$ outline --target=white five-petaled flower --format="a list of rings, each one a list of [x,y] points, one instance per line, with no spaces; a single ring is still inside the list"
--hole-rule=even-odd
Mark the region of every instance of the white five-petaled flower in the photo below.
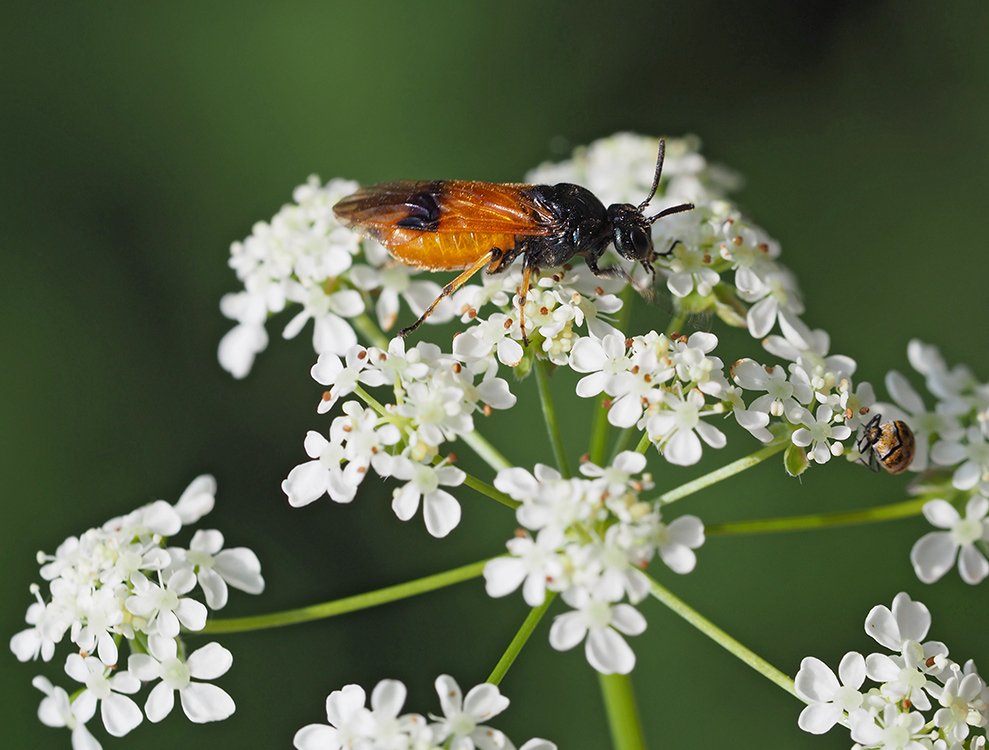
[[[861,688],[866,676],[865,661],[861,654],[849,651],[839,663],[838,678],[825,663],[814,657],[804,658],[793,683],[798,696],[809,703],[799,715],[798,724],[802,730],[814,734],[822,734],[827,732],[846,715],[860,708],[864,700]]]
[[[564,541],[563,532],[556,526],[547,526],[540,530],[534,539],[527,534],[519,534],[506,543],[510,556],[492,558],[484,567],[486,591],[492,597],[506,596],[522,585],[524,599],[529,606],[539,606],[544,602],[547,584],[559,578],[563,569],[563,561],[558,552]]]
[[[928,750],[929,733],[924,730],[925,722],[924,715],[916,711],[901,713],[896,705],[888,704],[882,710],[881,717],[861,709],[855,712],[849,717],[852,739],[865,747],[880,750]]]
[[[810,447],[810,457],[817,463],[822,464],[827,462],[833,456],[841,455],[845,449],[841,441],[847,439],[851,434],[851,430],[847,425],[834,423],[835,415],[830,406],[822,403],[817,409],[813,416],[806,408],[799,412],[799,423],[805,425],[793,432],[792,442],[799,447]]]
[[[54,686],[46,677],[38,676],[32,680],[32,685],[46,694],[38,707],[38,718],[44,725],[55,728],[65,727],[71,731],[72,750],[101,750],[101,745],[86,727],[86,723],[94,716],[96,708],[96,699],[92,692],[86,691],[71,702],[64,688]]]
[[[181,705],[186,716],[196,724],[227,719],[235,710],[234,700],[223,689],[211,684],[192,680],[213,680],[225,674],[232,664],[232,654],[217,643],[212,642],[196,650],[185,660],[178,657],[176,640],[152,635],[149,639],[149,654],[132,654],[128,661],[128,671],[143,682],[161,680],[151,690],[145,704],[145,713],[150,721],[159,722],[169,714],[174,706],[175,692],[179,693]]]
[[[253,551],[243,547],[223,549],[224,539],[222,533],[216,530],[198,530],[190,542],[188,551],[177,549],[169,550],[175,559],[183,560],[195,569],[197,580],[204,593],[207,606],[212,609],[222,609],[228,600],[228,585],[251,594],[261,594],[265,588],[259,560]]]
[[[952,477],[952,483],[958,490],[971,490],[981,483],[984,489],[989,489],[989,437],[978,426],[970,426],[964,434],[965,439],[944,439],[937,442],[930,451],[933,462],[942,466],[953,466],[959,464]]]
[[[750,359],[740,359],[732,366],[731,371],[734,381],[744,390],[765,391],[765,395],[758,397],[748,405],[749,410],[768,413],[775,417],[792,416],[791,421],[799,421],[802,407],[810,404],[813,399],[813,391],[808,378],[802,368],[794,365],[790,375],[780,365],[763,366]]]
[[[443,465],[435,467],[413,461],[400,455],[391,462],[389,470],[390,476],[407,482],[401,487],[394,490],[392,508],[400,520],[405,521],[411,519],[418,509],[422,500],[423,515],[428,532],[435,537],[442,538],[460,523],[461,511],[459,503],[451,494],[439,488],[443,486],[460,486],[467,477],[463,471],[453,466]]]
[[[554,617],[550,632],[550,643],[557,651],[569,650],[585,640],[585,655],[590,665],[603,674],[629,674],[635,665],[635,654],[621,635],[639,635],[646,629],[646,619],[632,606],[624,603],[614,604],[596,596],[582,588],[570,588],[562,594],[563,600],[575,610]]]
[[[433,716],[436,722],[433,726],[438,743],[449,742],[451,748],[458,750],[494,750],[498,748],[512,748],[511,742],[502,732],[483,723],[503,712],[509,705],[509,700],[501,694],[497,686],[489,683],[482,683],[471,688],[464,697],[457,682],[450,675],[440,675],[434,682],[444,716]]]
[[[76,653],[68,655],[65,666],[66,675],[86,686],[74,700],[93,700],[99,702],[102,721],[108,733],[116,737],[122,737],[140,724],[143,717],[136,703],[126,695],[136,693],[140,688],[140,681],[126,670],[110,676],[108,668],[96,657],[84,657]]]
[[[365,707],[366,695],[362,687],[350,683],[339,690],[332,691],[326,700],[326,712],[328,724],[310,724],[297,731],[294,738],[294,745],[297,750],[339,750],[355,747],[357,743],[370,735],[374,725],[370,710]]]
[[[300,507],[311,503],[326,494],[336,503],[348,503],[352,501],[362,478],[362,473],[356,473],[360,465],[351,463],[345,467],[341,466],[346,456],[344,445],[338,441],[331,441],[318,432],[308,430],[304,443],[306,453],[312,460],[294,467],[280,486],[293,507]]]
[[[663,392],[658,403],[665,408],[646,417],[646,428],[650,439],[662,452],[665,459],[675,465],[692,465],[700,460],[702,453],[701,439],[712,448],[722,448],[726,443],[726,437],[719,429],[705,422],[701,419],[705,401],[704,396],[699,389],[692,389],[685,397],[678,393]]]
[[[989,499],[978,494],[967,501],[964,519],[951,504],[941,499],[932,500],[923,506],[923,512],[928,521],[934,526],[945,530],[930,532],[919,539],[911,550],[911,560],[918,578],[925,583],[931,583],[938,580],[950,570],[957,558],[959,573],[965,582],[974,585],[979,583],[989,575],[989,563],[977,542],[989,543]]]
[[[146,619],[149,631],[170,639],[179,635],[181,625],[192,631],[201,630],[205,625],[208,610],[203,604],[193,599],[183,596],[191,591],[196,585],[196,574],[189,568],[180,568],[171,573],[162,585],[157,584],[140,574],[135,574],[132,579],[134,593],[126,599],[125,606],[133,615]]]
[[[666,565],[676,573],[683,574],[691,572],[696,564],[696,555],[694,550],[702,546],[705,540],[703,523],[697,516],[687,515],[678,518],[668,524],[659,523],[656,532],[656,543],[661,558]]]

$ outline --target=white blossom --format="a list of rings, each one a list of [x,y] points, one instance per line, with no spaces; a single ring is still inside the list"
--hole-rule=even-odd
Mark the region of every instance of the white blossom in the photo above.
[[[175,693],[178,692],[183,711],[191,722],[202,723],[222,720],[229,717],[235,710],[234,700],[223,689],[209,683],[192,680],[214,680],[226,673],[232,664],[232,654],[217,643],[212,642],[196,650],[186,660],[178,657],[176,640],[154,636],[149,639],[150,654],[132,654],[128,661],[128,671],[143,682],[160,680],[151,690],[145,704],[145,713],[150,721],[159,722],[169,714],[174,706]]]
[[[933,526],[946,530],[930,532],[917,541],[911,551],[911,560],[918,578],[925,583],[931,583],[940,579],[954,565],[957,557],[959,573],[965,582],[974,585],[979,583],[989,575],[989,562],[977,544],[989,542],[989,499],[976,494],[967,501],[964,519],[951,504],[941,499],[932,500],[924,505],[923,514]]]

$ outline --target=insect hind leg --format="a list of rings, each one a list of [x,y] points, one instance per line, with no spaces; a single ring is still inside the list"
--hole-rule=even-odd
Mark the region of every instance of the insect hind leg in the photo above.
[[[479,258],[450,282],[444,286],[439,296],[430,304],[419,318],[412,324],[402,329],[398,334],[403,338],[416,330],[433,312],[442,300],[456,292],[462,286],[474,275],[487,265],[494,262],[496,251],[499,255],[502,251],[495,248]]]

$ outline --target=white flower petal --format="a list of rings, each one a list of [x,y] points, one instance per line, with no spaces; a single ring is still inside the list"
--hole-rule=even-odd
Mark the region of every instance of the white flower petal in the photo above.
[[[479,721],[485,721],[503,712],[509,705],[509,699],[501,694],[497,686],[489,683],[482,683],[470,689],[464,700],[464,711]]]
[[[970,585],[977,585],[989,575],[989,563],[975,545],[967,545],[961,549],[959,556],[959,572],[963,580]]]
[[[590,665],[603,674],[629,674],[635,666],[635,655],[631,648],[619,634],[610,628],[602,628],[589,631],[585,645],[585,655]]]
[[[180,699],[183,710],[189,720],[195,723],[203,723],[222,720],[227,718],[235,712],[235,703],[226,691],[212,684],[192,682],[180,692]]]
[[[142,712],[133,700],[125,696],[116,693],[112,693],[101,701],[101,718],[108,733],[116,737],[122,737],[138,726],[143,719]]]
[[[914,545],[909,556],[917,576],[923,583],[933,583],[945,575],[954,565],[957,549],[949,532],[930,532],[919,539]]]
[[[582,616],[579,612],[571,611],[555,617],[550,629],[549,642],[554,649],[560,651],[570,650],[583,640],[588,631]]]
[[[232,665],[233,659],[231,652],[216,642],[212,642],[194,651],[189,657],[187,663],[191,676],[198,679],[209,680],[215,679],[227,672]]]
[[[461,508],[457,500],[445,490],[438,490],[427,494],[424,498],[424,519],[428,531],[433,537],[442,538],[449,534],[459,523],[461,519]]]
[[[802,730],[815,735],[820,735],[829,731],[842,717],[842,710],[838,705],[831,703],[812,703],[803,709],[798,719],[798,725]]]
[[[165,718],[171,711],[174,706],[174,690],[168,686],[164,682],[160,682],[153,687],[149,694],[144,707],[146,716],[151,722],[156,723]]]
[[[840,686],[837,678],[829,667],[816,657],[806,657],[801,662],[800,668],[794,680],[795,691],[801,699],[809,701],[831,701]]]

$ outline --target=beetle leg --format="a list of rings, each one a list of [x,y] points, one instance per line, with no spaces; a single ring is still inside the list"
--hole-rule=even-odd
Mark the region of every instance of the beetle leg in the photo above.
[[[399,336],[404,337],[416,330],[432,313],[441,301],[455,292],[475,274],[491,262],[497,249],[492,249],[474,262],[449,283],[444,286],[439,296],[430,304],[419,318],[412,324],[399,332]]]

